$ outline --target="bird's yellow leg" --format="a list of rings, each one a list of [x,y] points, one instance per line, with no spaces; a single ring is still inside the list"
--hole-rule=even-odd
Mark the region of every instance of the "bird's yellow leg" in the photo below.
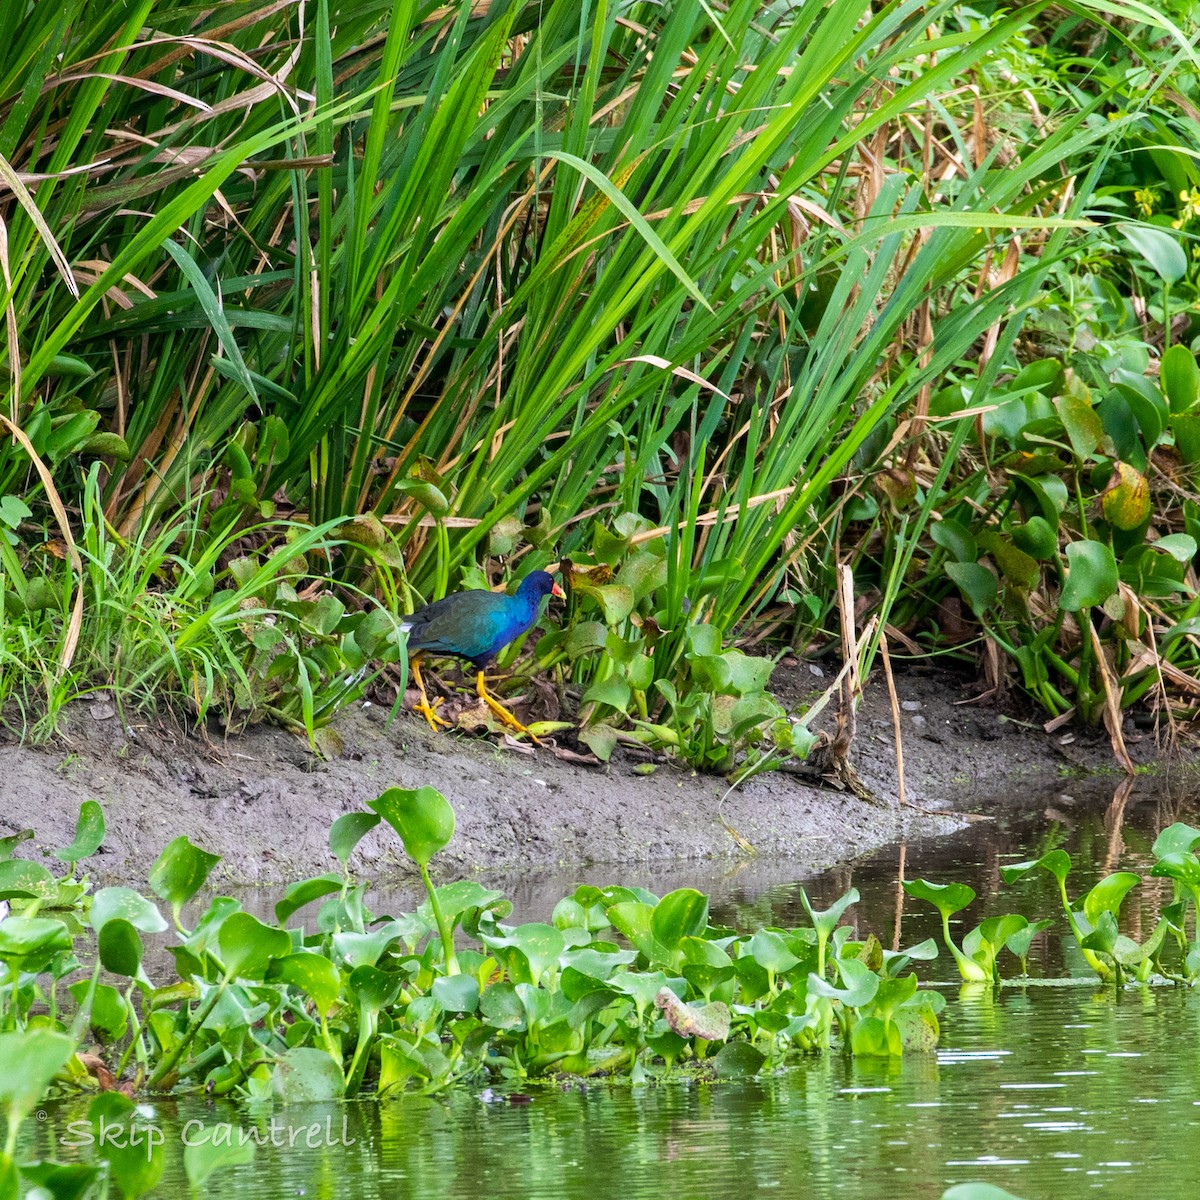
[[[484,671],[479,671],[477,677],[477,693],[480,698],[495,715],[507,726],[517,732],[526,734],[537,745],[542,745],[539,739],[526,727],[506,708],[487,691],[485,680],[485,675]]]
[[[442,701],[440,697],[431,705],[426,693],[419,666],[419,655],[415,655],[410,661],[413,678],[420,693],[421,701],[413,706],[414,711],[424,716],[431,728],[436,732],[439,725],[449,728],[451,723],[436,714],[435,709]]]

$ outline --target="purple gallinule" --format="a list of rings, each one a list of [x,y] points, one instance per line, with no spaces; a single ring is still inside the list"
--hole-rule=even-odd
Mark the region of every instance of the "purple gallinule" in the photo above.
[[[400,626],[408,635],[407,642],[414,680],[422,698],[415,708],[436,732],[438,724],[449,727],[449,723],[437,715],[428,699],[420,672],[420,660],[424,653],[462,658],[472,663],[477,672],[477,695],[506,726],[538,739],[485,688],[485,668],[501,649],[531,628],[537,619],[543,597],[549,594],[562,598],[565,594],[548,572],[535,570],[523,579],[514,596],[483,590],[470,590],[452,593],[409,616]]]

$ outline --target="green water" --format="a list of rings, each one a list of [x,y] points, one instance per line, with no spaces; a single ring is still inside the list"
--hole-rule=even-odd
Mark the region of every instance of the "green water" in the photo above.
[[[1200,998],[1175,989],[1107,990],[1092,985],[1011,987],[968,993],[949,983],[946,957],[921,972],[944,983],[948,994],[939,1052],[893,1064],[825,1057],[772,1080],[704,1085],[681,1082],[637,1088],[592,1082],[568,1091],[532,1088],[514,1104],[478,1088],[435,1099],[408,1096],[385,1104],[316,1105],[267,1110],[186,1100],[154,1103],[145,1114],[168,1145],[168,1175],[155,1195],[185,1196],[180,1143],[201,1127],[252,1132],[261,1142],[254,1163],[216,1175],[202,1195],[247,1197],[483,1198],[524,1197],[698,1200],[764,1193],[785,1197],[936,1198],[954,1182],[985,1180],[1030,1200],[1100,1195],[1190,1200],[1200,1193],[1192,1163],[1200,1121]],[[965,923],[993,911],[1051,911],[1049,895],[989,887],[997,864],[1042,849],[1049,838],[1090,862],[1091,875],[1120,866],[1142,871],[1154,831],[1180,814],[1145,804],[1122,813],[1119,828],[1096,812],[972,831],[954,844],[905,848],[907,875],[970,881],[982,894]],[[837,894],[852,882],[865,894],[857,915],[861,927],[909,944],[935,931],[937,919],[918,906],[896,907],[897,847],[808,887]],[[91,1161],[92,1150],[63,1144],[86,1107],[75,1103],[52,1106],[26,1127],[26,1155]],[[720,897],[727,918],[787,921],[798,892],[784,881],[747,889],[734,882]],[[1075,964],[1060,930],[1041,940],[1033,960],[1034,971],[1058,976]],[[1149,922],[1156,899],[1152,890],[1130,921]],[[1086,886],[1088,870],[1081,870],[1072,892]]]

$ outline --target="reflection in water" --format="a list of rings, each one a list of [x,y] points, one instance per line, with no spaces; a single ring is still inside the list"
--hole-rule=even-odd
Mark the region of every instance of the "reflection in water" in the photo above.
[[[255,1197],[462,1198],[546,1197],[707,1198],[770,1191],[789,1197],[937,1197],[954,1182],[983,1179],[1028,1199],[1140,1194],[1158,1200],[1193,1200],[1195,1176],[1181,1161],[1200,1125],[1192,1067],[1200,1040],[1200,999],[1176,990],[1144,990],[1118,996],[1089,988],[1043,987],[979,992],[947,1006],[941,1051],[892,1064],[821,1059],[778,1078],[753,1082],[637,1088],[591,1082],[583,1089],[535,1090],[530,1105],[484,1104],[476,1093],[435,1100],[412,1095],[388,1104],[310,1105],[275,1111],[284,1133],[258,1150],[255,1164],[214,1178],[207,1195]],[[255,1124],[244,1110],[192,1100],[156,1107],[172,1152],[161,1196],[184,1195],[178,1134],[187,1119]],[[82,1114],[82,1106],[63,1106],[33,1131],[37,1153],[52,1153],[54,1132]],[[323,1125],[330,1119],[335,1144],[309,1150],[303,1135],[288,1149],[287,1129]]]
[[[790,1197],[937,1197],[952,1183],[982,1179],[1026,1198],[1142,1195],[1155,1200],[1193,1200],[1195,1172],[1184,1164],[1200,1121],[1193,1066],[1200,1048],[1200,997],[1175,989],[1104,990],[1094,984],[961,989],[950,982],[954,967],[945,956],[922,971],[949,987],[940,1051],[898,1062],[851,1062],[835,1055],[815,1060],[780,1077],[750,1082],[632,1088],[605,1082],[531,1089],[530,1104],[510,1104],[475,1089],[439,1099],[408,1096],[392,1102],[257,1109],[186,1099],[155,1104],[152,1117],[166,1132],[171,1162],[158,1195],[185,1195],[179,1137],[189,1119],[257,1129],[262,1140],[255,1163],[215,1177],[204,1194],[243,1197],[480,1198],[715,1197],[764,1193]],[[980,822],[951,843],[896,846],[803,884],[821,908],[855,885],[863,895],[852,918],[893,945],[908,945],[939,932],[936,912],[902,894],[897,877],[968,881],[980,897],[960,918],[960,933],[991,913],[1017,910],[1033,916],[1057,912],[1057,895],[1049,876],[1008,890],[999,883],[999,867],[1062,846],[1078,865],[1068,881],[1072,896],[1118,866],[1147,874],[1152,840],[1162,826],[1186,816],[1161,795],[1120,790],[1107,808],[1078,803],[1065,791],[1053,799],[1051,819]],[[716,918],[741,926],[800,923],[799,884],[756,865],[714,887]],[[90,1150],[64,1148],[64,1130],[84,1116],[84,1104],[50,1106],[47,1121],[26,1124],[26,1156],[92,1159]],[[1035,944],[1030,970],[1053,977],[1076,965],[1062,920]],[[1152,928],[1158,906],[1170,899],[1169,881],[1146,880],[1127,902],[1130,935]],[[582,872],[548,890],[549,906],[577,881],[610,882],[613,873]],[[660,893],[683,884],[705,886],[700,867],[652,883]],[[546,918],[549,909],[528,897],[518,899],[518,919]],[[307,1131],[328,1121],[334,1135],[313,1149]],[[268,1135],[273,1117],[283,1135]]]

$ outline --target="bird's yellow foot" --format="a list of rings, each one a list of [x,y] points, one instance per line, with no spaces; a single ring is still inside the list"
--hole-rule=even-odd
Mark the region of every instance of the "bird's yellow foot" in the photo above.
[[[506,726],[516,732],[524,734],[536,745],[540,746],[544,744],[506,708],[489,693],[486,688],[482,671],[477,677],[477,693],[494,715]]]
[[[413,704],[413,711],[423,716],[427,721],[430,727],[435,733],[439,727],[451,728],[451,723],[437,714],[435,710],[442,702],[442,698],[438,697],[431,704],[427,699]]]

